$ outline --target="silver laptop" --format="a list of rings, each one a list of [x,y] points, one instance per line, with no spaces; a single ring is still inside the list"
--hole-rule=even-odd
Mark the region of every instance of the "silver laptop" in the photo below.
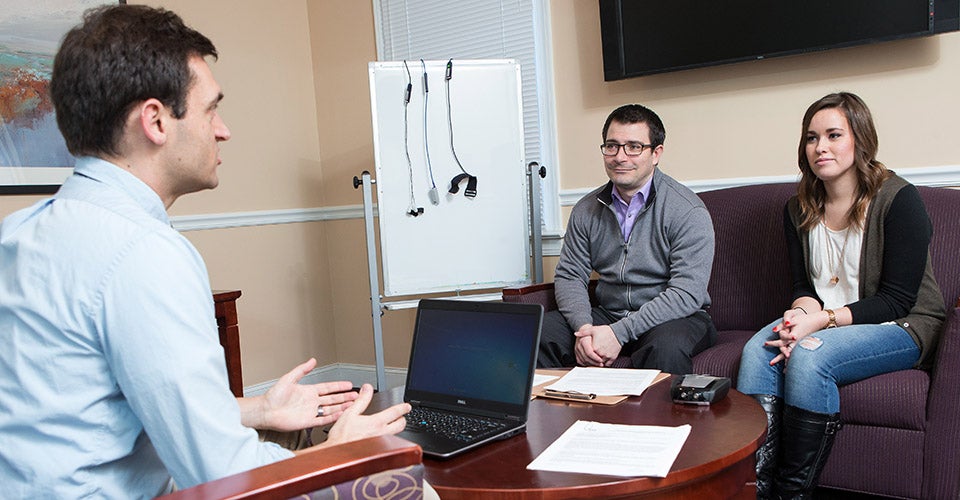
[[[420,445],[425,455],[434,458],[448,458],[486,443],[520,434],[525,431],[543,314],[542,306],[531,304],[477,302],[433,299],[423,299],[419,303],[404,396],[414,409],[407,416],[407,427],[398,435]]]

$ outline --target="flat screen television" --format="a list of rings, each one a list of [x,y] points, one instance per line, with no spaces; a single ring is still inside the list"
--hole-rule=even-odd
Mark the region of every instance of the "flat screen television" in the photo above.
[[[960,30],[960,0],[605,0],[599,0],[603,59],[605,80],[609,81],[658,73],[900,39]]]

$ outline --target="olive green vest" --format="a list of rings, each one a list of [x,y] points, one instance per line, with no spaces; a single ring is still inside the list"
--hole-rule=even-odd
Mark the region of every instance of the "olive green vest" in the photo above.
[[[884,244],[884,220],[897,193],[910,183],[896,175],[892,175],[883,184],[867,210],[861,254],[859,276],[859,298],[875,296],[880,284]],[[933,274],[929,249],[924,274],[917,296],[917,301],[906,317],[896,319],[895,322],[906,330],[914,339],[921,351],[916,368],[929,368],[934,360],[934,354],[946,315],[942,294]],[[799,229],[800,221],[800,212],[797,197],[793,196],[788,202],[788,212],[802,242],[804,261],[809,263],[809,242],[807,232]]]

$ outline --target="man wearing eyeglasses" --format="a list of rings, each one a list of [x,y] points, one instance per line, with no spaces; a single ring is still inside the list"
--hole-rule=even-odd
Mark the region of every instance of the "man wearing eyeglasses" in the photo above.
[[[584,366],[612,366],[618,357],[629,356],[631,367],[654,369],[683,375],[692,371],[692,357],[715,343],[717,334],[706,309],[711,305],[707,289],[714,253],[714,232],[709,214],[699,196],[657,168],[664,149],[665,132],[661,119],[651,110],[635,103],[614,109],[605,122],[600,150],[609,182],[583,197],[572,210],[555,276],[555,290],[558,309],[545,315],[538,360],[539,367]],[[593,272],[597,272],[596,305],[591,306],[587,285]]]

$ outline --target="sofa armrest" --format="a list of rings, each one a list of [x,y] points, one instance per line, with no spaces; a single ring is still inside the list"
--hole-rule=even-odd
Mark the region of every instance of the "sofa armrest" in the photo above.
[[[328,447],[299,455],[292,458],[178,491],[160,498],[171,500],[226,498],[238,499],[247,498],[289,498],[312,492],[361,477],[384,471],[422,463],[422,451],[419,446],[395,436],[379,436]]]
[[[539,304],[543,306],[545,312],[558,309],[555,297],[555,291],[553,282],[547,283],[539,283],[521,287],[505,288],[502,291],[502,301],[506,302]],[[597,305],[597,301],[595,291],[598,283],[598,279],[591,279],[588,284],[588,289],[591,305]]]
[[[956,426],[956,419],[960,412],[960,334],[960,299],[958,306],[948,311],[944,327],[936,355],[936,360],[931,375],[930,389],[927,404],[927,434],[924,453],[926,458],[923,498],[958,498],[960,494],[960,478],[957,473],[960,468],[960,426]]]
[[[520,287],[502,289],[502,301],[516,303],[529,303],[542,305],[545,311],[556,310],[557,306],[555,299],[553,283],[539,283]]]

